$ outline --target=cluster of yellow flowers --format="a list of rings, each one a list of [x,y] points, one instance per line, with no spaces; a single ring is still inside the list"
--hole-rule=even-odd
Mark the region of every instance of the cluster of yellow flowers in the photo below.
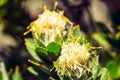
[[[63,15],[63,11],[57,11],[59,12],[51,11],[50,11],[45,8],[44,12],[43,13],[39,15],[38,19],[32,22],[32,23],[26,28],[30,30],[25,33],[26,34],[30,32],[32,32],[34,37],[34,38],[39,39],[40,36],[43,35],[44,35],[44,41],[45,45],[46,45],[51,42],[55,40],[56,35],[60,36],[66,33],[63,31],[67,28],[65,27],[67,23],[72,24],[72,22],[71,22]]]
[[[80,43],[76,43],[70,42],[72,43],[69,43],[65,45],[64,44],[61,51],[61,55],[59,59],[60,59],[60,62],[65,63],[63,62],[67,62],[68,66],[71,65],[73,65],[75,62],[76,65],[83,64],[84,65],[89,56],[89,54],[87,48],[83,45],[78,44]]]
[[[70,76],[75,76],[78,78],[81,76],[84,68],[82,65],[85,65],[89,57],[89,53],[87,47],[83,45],[78,44],[80,43],[75,43],[71,42],[70,43],[63,45],[61,52],[61,54],[59,58],[58,59],[58,64],[60,68],[58,70],[58,75],[59,73],[63,75],[66,74]],[[74,74],[75,72],[75,75]]]

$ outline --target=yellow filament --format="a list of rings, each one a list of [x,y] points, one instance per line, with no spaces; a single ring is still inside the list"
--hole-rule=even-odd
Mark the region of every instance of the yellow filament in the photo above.
[[[40,64],[33,61],[29,59],[28,58],[28,62],[29,62],[37,66],[40,66]]]
[[[53,10],[55,11],[57,7],[58,3],[59,2],[55,1],[54,8]]]

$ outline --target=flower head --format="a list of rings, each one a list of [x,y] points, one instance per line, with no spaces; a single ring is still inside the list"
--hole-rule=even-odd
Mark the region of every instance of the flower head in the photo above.
[[[61,54],[59,58],[58,57],[58,61],[56,61],[54,65],[55,65],[56,70],[58,73],[58,75],[68,75],[69,77],[74,76],[76,76],[78,78],[81,76],[84,68],[82,65],[85,65],[89,57],[89,53],[87,49],[84,45],[80,45],[79,43],[75,43],[71,42],[71,43],[63,45],[61,52]],[[56,63],[58,67],[59,65],[59,67],[60,68],[56,67]]]
[[[67,23],[72,24],[72,22],[71,22],[63,15],[63,11],[56,12],[54,11],[50,11],[46,9],[45,10],[41,15],[39,15],[38,19],[32,22],[28,27],[29,31],[27,32],[32,32],[34,37],[34,38],[39,39],[39,37],[44,36],[43,42],[44,41],[46,45],[50,42],[55,40],[56,35],[61,36],[63,31],[64,29],[65,31],[65,27]]]

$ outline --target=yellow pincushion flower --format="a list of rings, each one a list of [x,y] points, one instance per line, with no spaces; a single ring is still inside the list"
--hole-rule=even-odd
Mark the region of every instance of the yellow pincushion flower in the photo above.
[[[80,78],[80,77],[82,74],[84,68],[83,65],[85,65],[89,57],[89,53],[87,48],[86,47],[86,46],[78,44],[80,43],[75,43],[71,42],[70,43],[63,45],[61,52],[61,54],[57,61],[53,63],[55,64],[54,65],[59,76],[60,75],[65,75],[65,74],[69,76],[69,77],[74,76],[78,78]]]
[[[25,33],[25,34],[29,32],[32,32],[34,37],[34,38],[39,39],[40,36],[43,35],[44,35],[44,40],[43,41],[45,42],[45,46],[46,45],[50,42],[55,40],[56,35],[61,36],[63,32],[64,29],[65,31],[65,27],[67,23],[72,24],[72,22],[71,22],[63,15],[63,11],[56,12],[54,11],[50,11],[46,9],[45,10],[41,15],[39,15],[38,19],[34,21],[29,25],[27,29],[28,29],[30,30]]]

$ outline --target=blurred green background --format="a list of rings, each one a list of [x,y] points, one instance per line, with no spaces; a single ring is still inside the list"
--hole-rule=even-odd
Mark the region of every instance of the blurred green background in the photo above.
[[[45,5],[50,6],[48,7],[51,11],[53,9],[54,1],[55,0],[11,0],[13,1],[7,0],[0,0],[0,75],[0,80],[9,80],[7,79],[8,78],[4,79],[7,75],[10,80],[18,80],[18,77],[20,77],[19,80],[40,80],[35,76],[31,74],[31,73],[27,71],[27,67],[31,65],[27,60],[32,58],[31,57],[30,55],[27,51],[24,44],[24,38],[29,36],[30,37],[32,36],[30,35],[25,36],[22,34],[26,31],[26,27],[30,24],[30,22],[34,20],[39,16],[37,15],[43,12],[42,6]],[[98,30],[94,32],[94,27],[93,29],[90,25],[89,29],[88,27],[82,28],[85,27],[80,24],[81,22],[83,21],[79,22],[80,15],[83,13],[78,13],[77,10],[79,10],[80,7],[76,7],[76,5],[75,5],[71,7],[68,5],[65,6],[65,3],[63,6],[60,2],[58,6],[59,9],[63,9],[66,11],[64,11],[66,16],[75,23],[81,25],[81,26],[81,30],[87,35],[94,47],[95,46],[100,46],[103,48],[99,50],[98,53],[100,56],[100,63],[102,66],[106,66],[108,68],[110,76],[109,80],[119,80],[120,78],[120,5],[119,0],[103,0],[104,2],[107,6],[109,10],[108,14],[111,20],[111,24],[113,24],[112,28],[114,31],[114,33],[110,32],[108,27],[105,26],[108,24],[104,18],[103,21],[100,22],[98,21],[96,26]],[[95,17],[102,16],[102,12],[101,15]],[[103,11],[103,15],[105,11]],[[2,75],[4,75],[4,77],[1,76]],[[87,29],[87,33],[86,31]]]

